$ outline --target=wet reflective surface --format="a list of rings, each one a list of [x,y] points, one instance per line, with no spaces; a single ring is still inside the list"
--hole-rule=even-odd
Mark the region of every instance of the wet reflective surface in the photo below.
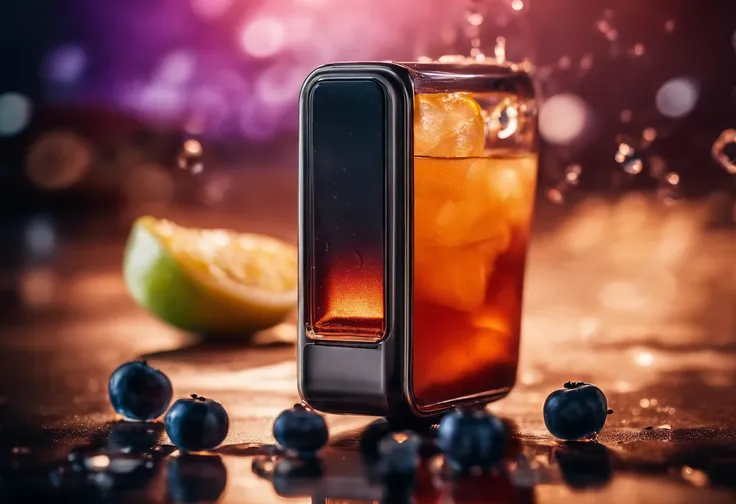
[[[128,216],[57,219],[42,215],[3,221],[0,282],[0,493],[1,502],[69,501],[160,502],[424,502],[733,502],[736,483],[736,232],[729,200],[664,205],[654,197],[632,196],[615,200],[589,199],[578,205],[550,206],[540,203],[530,254],[520,371],[512,394],[489,408],[504,418],[514,434],[501,471],[459,479],[444,476],[428,446],[412,485],[386,484],[370,458],[372,441],[386,426],[373,423],[361,442],[362,433],[374,418],[328,416],[332,442],[313,465],[273,457],[272,418],[297,400],[292,321],[237,343],[207,343],[164,326],[130,302],[119,274]],[[231,429],[224,445],[210,453],[182,455],[170,445],[160,423],[120,423],[107,403],[107,377],[121,362],[142,357],[169,374],[178,398],[197,393],[220,400],[230,413]],[[295,243],[295,181],[288,174],[250,172],[240,187],[271,187],[269,194],[253,194],[239,214],[171,208],[162,214],[184,225],[225,226],[244,231],[267,232]],[[614,410],[597,443],[561,445],[547,434],[541,416],[545,396],[568,380],[589,380],[604,389]],[[275,207],[269,200],[293,202]]]

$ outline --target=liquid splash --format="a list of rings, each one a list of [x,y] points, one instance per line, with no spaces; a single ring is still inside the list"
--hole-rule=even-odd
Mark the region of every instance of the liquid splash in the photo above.
[[[624,142],[620,142],[616,153],[614,159],[621,167],[625,172],[631,175],[636,175],[642,172],[643,168],[643,163],[634,148],[628,143]]]
[[[715,160],[728,172],[732,174],[736,174],[736,129],[728,129],[723,131],[713,144],[712,149],[712,154]]]
[[[183,144],[179,155],[177,159],[177,165],[180,169],[188,172],[194,175],[201,173],[204,169],[204,166],[202,158],[203,154],[203,148],[200,142],[194,139],[188,139]]]

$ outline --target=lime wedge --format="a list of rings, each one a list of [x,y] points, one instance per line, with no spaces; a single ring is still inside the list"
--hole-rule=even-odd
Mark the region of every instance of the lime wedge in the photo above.
[[[296,305],[298,276],[297,253],[295,247],[274,238],[253,234],[242,234],[224,230],[206,230],[181,227],[170,222],[149,217],[142,217],[134,224],[126,246],[123,269],[126,285],[133,299],[141,306],[160,319],[183,330],[210,335],[235,335],[251,333],[280,323]]]

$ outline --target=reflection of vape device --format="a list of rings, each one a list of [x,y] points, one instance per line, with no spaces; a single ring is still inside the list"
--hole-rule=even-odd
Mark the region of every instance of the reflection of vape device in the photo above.
[[[533,87],[527,74],[511,66],[371,63],[342,63],[317,68],[306,80],[300,99],[300,215],[299,388],[302,398],[315,409],[327,412],[403,417],[432,417],[454,406],[492,401],[506,395],[513,385],[517,367],[524,265],[536,174],[536,110]]]

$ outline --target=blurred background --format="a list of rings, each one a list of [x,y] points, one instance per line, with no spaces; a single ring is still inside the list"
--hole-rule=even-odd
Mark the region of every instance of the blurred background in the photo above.
[[[528,63],[539,88],[541,149],[538,199],[527,284],[523,363],[519,378],[526,390],[573,367],[582,379],[592,372],[637,406],[644,395],[625,395],[665,379],[705,385],[716,394],[736,382],[732,361],[736,336],[736,4],[731,0],[484,0],[128,0],[124,2],[27,0],[0,4],[0,309],[1,339],[14,350],[5,359],[33,367],[39,374],[23,378],[44,387],[45,404],[53,410],[55,386],[89,391],[90,383],[56,383],[51,377],[80,365],[76,358],[58,356],[44,338],[50,335],[80,351],[93,342],[111,344],[85,364],[109,372],[115,361],[131,354],[178,347],[183,337],[132,305],[119,274],[125,238],[134,218],[148,213],[184,224],[268,233],[295,244],[297,200],[297,97],[302,80],[316,65],[337,60],[414,59],[460,53]],[[672,396],[667,404],[673,409],[687,397]],[[43,354],[55,363],[53,373],[39,359]],[[552,363],[548,355],[564,347]]]
[[[271,0],[131,0],[120,5],[84,0],[4,2],[0,11],[0,205],[3,217],[42,211],[60,215],[92,208],[96,214],[144,204],[197,204],[201,209],[236,205],[239,173],[254,168],[279,167],[296,170],[297,95],[303,78],[317,65],[336,60],[412,59],[469,52],[474,36],[485,54],[492,55],[499,36],[503,38],[507,60],[532,62],[542,100],[540,128],[544,141],[540,190],[554,201],[569,199],[569,179],[585,190],[658,189],[669,198],[733,190],[733,131],[722,138],[721,155],[713,157],[714,144],[722,133],[736,126],[736,8],[731,0],[712,0],[701,6],[685,0],[634,1],[528,0]],[[284,203],[293,205],[293,193],[288,193]]]

